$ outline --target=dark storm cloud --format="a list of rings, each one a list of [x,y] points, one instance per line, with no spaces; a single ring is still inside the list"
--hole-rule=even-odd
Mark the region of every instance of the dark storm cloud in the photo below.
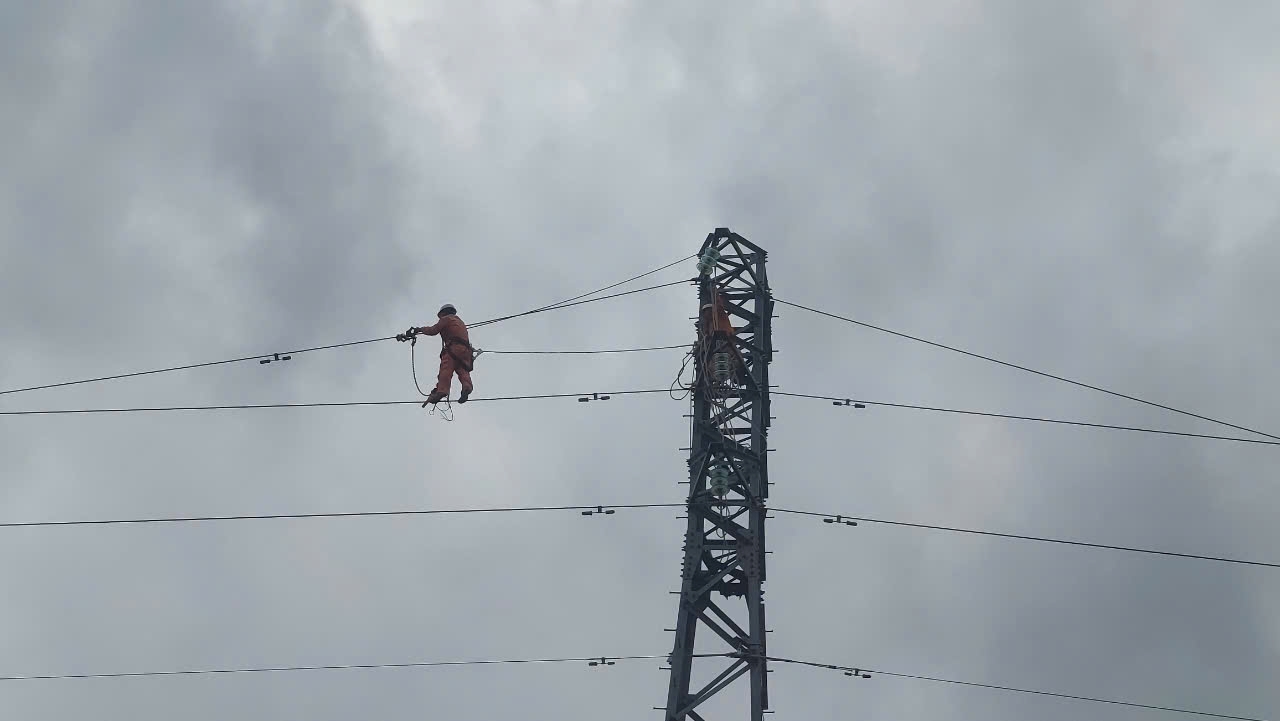
[[[6,44],[3,126],[15,169],[2,174],[4,386],[182,352],[182,360],[389,334],[452,299],[472,321],[580,293],[691,252],[710,228],[726,224],[767,248],[777,295],[1212,414],[1265,425],[1278,398],[1272,389],[1274,220],[1264,205],[1277,141],[1238,117],[1267,112],[1244,78],[1263,78],[1270,47],[1236,32],[1275,24],[1274,10],[1094,10],[1043,3],[936,3],[933,24],[889,6],[735,8],[585,5],[559,14],[522,14],[504,5],[440,11],[405,29],[387,71],[354,15],[317,5],[279,9],[128,6],[94,15],[45,5],[3,25],[24,28],[23,41]],[[670,512],[445,519],[24,532],[0,560],[15,582],[1,607],[6,673],[649,652],[669,649],[681,525]],[[795,657],[1265,716],[1276,707],[1275,574],[1206,564],[779,517],[771,528],[770,649]],[[597,404],[474,404],[449,425],[409,409],[5,423],[3,497],[12,518],[677,501],[686,433],[680,403],[641,397]],[[777,505],[1271,560],[1277,502],[1269,450],[777,399],[771,464]],[[0,688],[25,717],[70,718],[94,709],[133,718],[294,716],[322,719],[435,711],[438,716],[641,718],[662,699],[666,678],[644,663],[590,675],[582,668],[137,681]],[[1216,429],[783,308],[774,376],[788,390],[1212,431]],[[404,346],[390,345],[21,400],[25,407],[204,398],[326,400],[412,395]],[[782,667],[772,676],[778,712],[812,717],[1158,718],[1141,713]],[[474,335],[482,347],[573,348],[676,342],[687,337],[691,295],[678,289],[490,326]],[[483,356],[480,395],[666,386],[679,355],[605,358]],[[431,344],[419,347],[419,377],[431,376]]]
[[[184,341],[202,349],[201,336],[242,343],[291,342],[303,344],[320,333],[356,332],[408,282],[418,252],[409,247],[406,168],[387,113],[385,75],[354,10],[328,3],[278,8],[260,18],[222,4],[123,4],[99,14],[70,12],[61,22],[28,21],[17,77],[45,77],[42,96],[7,104],[5,121],[12,150],[6,197],[5,328],[49,346],[76,344],[116,358],[108,340],[125,334],[151,345]],[[237,317],[228,331],[228,313]]]

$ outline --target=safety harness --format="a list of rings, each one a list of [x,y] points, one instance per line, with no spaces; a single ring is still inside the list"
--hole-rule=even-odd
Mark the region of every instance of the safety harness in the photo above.
[[[470,372],[474,370],[474,360],[478,353],[474,347],[466,341],[459,338],[447,338],[443,338],[444,344],[442,351],[448,353],[465,371]],[[456,344],[464,347],[470,351],[471,356],[471,360],[466,360],[458,356],[452,349]]]

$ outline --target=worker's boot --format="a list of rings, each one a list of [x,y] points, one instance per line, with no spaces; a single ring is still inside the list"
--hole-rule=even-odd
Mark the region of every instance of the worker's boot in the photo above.
[[[424,407],[429,404],[436,404],[445,397],[446,394],[434,389],[428,396],[423,405]]]
[[[461,392],[458,400],[459,404],[466,403],[473,389],[472,387],[464,387]]]

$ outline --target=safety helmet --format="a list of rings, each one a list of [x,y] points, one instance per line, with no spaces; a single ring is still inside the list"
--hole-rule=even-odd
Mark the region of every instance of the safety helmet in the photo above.
[[[437,316],[442,317],[446,315],[456,315],[457,312],[454,306],[447,303],[439,309]]]

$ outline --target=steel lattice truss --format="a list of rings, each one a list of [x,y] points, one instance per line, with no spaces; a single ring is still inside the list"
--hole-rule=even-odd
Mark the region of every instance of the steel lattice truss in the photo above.
[[[767,432],[770,420],[768,366],[772,358],[771,322],[773,305],[765,271],[766,251],[722,227],[706,237],[700,256],[698,342],[695,349],[690,454],[690,491],[679,606],[666,711],[667,721],[706,721],[695,709],[743,676],[749,677],[751,721],[760,721],[768,707],[764,604],[766,499],[768,495]],[[714,332],[711,320],[721,304],[733,326],[732,333]],[[691,690],[695,664],[711,680]],[[720,641],[728,645],[729,659],[699,657],[700,653],[721,653]]]

